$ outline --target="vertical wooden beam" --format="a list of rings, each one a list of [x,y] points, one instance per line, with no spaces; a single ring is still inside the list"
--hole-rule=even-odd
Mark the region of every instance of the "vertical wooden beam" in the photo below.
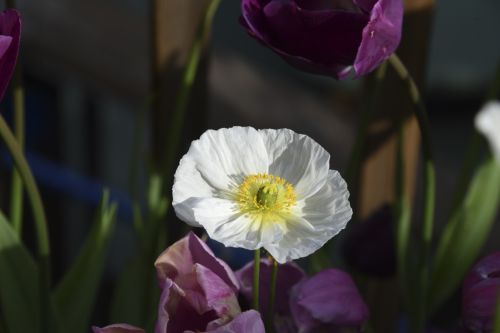
[[[397,76],[389,68],[375,118],[368,128],[367,141],[367,154],[361,170],[360,191],[358,206],[358,213],[361,218],[368,216],[385,203],[392,203],[395,198],[395,165],[397,126],[402,121],[404,130],[404,138],[405,186],[410,198],[414,197],[420,151],[420,138],[418,126],[412,111],[412,105],[405,87]],[[408,68],[422,91],[424,86],[434,0],[405,0],[405,16],[402,42],[397,52]],[[372,323],[375,333],[386,333],[395,331],[394,325],[399,314],[397,279],[372,279],[368,284],[368,302],[372,312]]]
[[[165,134],[168,128],[180,81],[183,67],[186,61],[188,51],[192,43],[195,32],[204,8],[206,8],[207,0],[151,0],[150,4],[151,28],[151,70],[152,112],[151,116],[152,136],[153,164],[157,165],[165,153]],[[206,120],[206,69],[207,59],[206,54],[201,61],[195,85],[190,99],[195,102],[191,103],[186,116],[184,136],[184,142],[189,141],[196,136],[203,130]]]

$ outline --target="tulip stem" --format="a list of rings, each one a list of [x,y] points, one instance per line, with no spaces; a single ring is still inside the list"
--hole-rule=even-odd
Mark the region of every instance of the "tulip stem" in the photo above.
[[[276,297],[277,277],[279,267],[278,263],[275,259],[271,257],[272,264],[273,264],[272,268],[270,284],[270,291],[269,306],[266,321],[266,331],[271,333],[275,333],[274,324],[275,301]]]
[[[13,93],[12,91],[14,110],[14,131],[16,139],[21,150],[23,149],[24,145],[25,108],[24,99],[24,91],[22,83],[22,79],[20,66],[18,62],[15,70],[13,80]],[[10,213],[10,219],[14,229],[20,238],[21,237],[23,220],[23,184],[18,171],[14,168],[12,172],[11,194]]]
[[[495,313],[494,326],[492,332],[493,333],[500,333],[500,291],[498,294],[498,299]]]
[[[189,51],[187,61],[182,76],[182,80],[174,107],[172,117],[168,131],[167,131],[165,148],[166,154],[163,166],[163,170],[166,175],[170,175],[174,166],[174,162],[177,156],[177,150],[179,146],[181,133],[187,108],[193,85],[195,81],[205,41],[213,21],[213,19],[218,8],[221,0],[211,0],[208,4],[204,12],[203,17],[197,28],[193,43]]]
[[[253,308],[257,311],[259,311],[259,291],[260,269],[260,249],[256,249],[254,253],[254,260],[253,281],[253,289],[252,287],[253,295]]]
[[[359,177],[361,165],[365,152],[366,136],[367,128],[371,121],[382,87],[382,83],[385,77],[387,66],[387,62],[383,62],[379,67],[375,73],[373,84],[369,88],[365,88],[370,92],[366,103],[362,108],[362,111],[360,117],[354,145],[351,154],[347,170],[346,178],[347,182],[350,186],[351,192],[351,200],[355,205],[359,200],[358,195]]]
[[[43,206],[40,194],[32,173],[19,145],[10,129],[2,116],[0,116],[0,136],[5,143],[14,161],[14,163],[20,175],[22,180],[26,186],[26,190],[30,201],[36,228],[38,241],[38,249],[40,257],[47,258],[50,254],[50,246],[45,212]]]
[[[405,189],[405,175],[404,146],[403,123],[399,121],[398,130],[396,152],[396,175],[395,188],[396,202],[394,206],[394,210],[397,222],[396,227],[396,242],[397,264],[397,268],[400,286],[405,300],[407,302],[408,282],[407,280],[408,276],[407,268],[408,248],[409,239],[411,228],[411,211],[407,193]]]
[[[413,333],[422,333],[424,329],[428,310],[427,307],[427,299],[430,269],[430,256],[433,231],[435,204],[435,189],[436,185],[435,176],[435,170],[431,146],[429,124],[426,108],[421,97],[418,87],[405,66],[395,53],[389,59],[389,63],[401,79],[406,83],[411,99],[414,104],[415,113],[421,133],[424,164],[423,172],[424,184],[424,214],[421,240],[422,244],[422,249],[419,276],[420,288],[419,299],[417,303],[418,308],[413,329]]]

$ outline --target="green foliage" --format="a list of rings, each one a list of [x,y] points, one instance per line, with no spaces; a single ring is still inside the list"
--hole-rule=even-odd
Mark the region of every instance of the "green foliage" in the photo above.
[[[57,287],[54,294],[54,301],[66,332],[81,333],[89,331],[89,323],[97,295],[100,282],[105,263],[107,249],[114,229],[117,206],[115,203],[109,203],[109,193],[105,190],[95,221],[88,237],[77,259]]]
[[[157,256],[166,247],[166,224],[165,219],[168,208],[168,201],[163,192],[164,182],[160,176],[152,174],[149,184],[147,200],[147,209],[145,221],[137,208],[134,213],[135,219],[134,223],[139,241],[139,253],[128,262],[120,274],[111,305],[110,322],[126,322],[133,325],[144,328],[148,331],[152,331],[157,312],[157,308],[160,292],[157,283],[154,265]]]
[[[429,298],[431,311],[440,306],[459,286],[465,274],[477,258],[490,233],[497,211],[500,198],[500,165],[491,157],[490,159],[482,164],[472,180],[467,193],[462,203],[454,213],[446,226],[439,243],[432,274],[432,281]]]
[[[40,332],[41,324],[41,301],[39,279],[39,272],[35,262],[18,237],[5,217],[0,212],[0,304],[5,322],[5,327],[0,326],[0,330],[4,329],[11,333],[19,333],[28,332],[33,333]]]

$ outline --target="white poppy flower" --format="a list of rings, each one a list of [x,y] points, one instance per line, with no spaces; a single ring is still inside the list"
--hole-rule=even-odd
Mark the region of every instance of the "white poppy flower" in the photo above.
[[[352,216],[352,210],[348,201],[349,193],[345,182],[337,171],[329,169],[330,156],[320,145],[310,138],[287,129],[274,129],[258,130],[248,127],[234,127],[229,129],[209,130],[202,135],[200,139],[193,142],[188,152],[181,160],[175,175],[173,190],[173,205],[178,217],[192,226],[205,228],[209,236],[227,246],[244,248],[252,250],[264,248],[280,263],[310,255],[343,229]]]
[[[489,142],[492,152],[498,162],[500,163],[500,102],[497,101],[493,101],[486,104],[475,117],[475,125],[476,129],[480,132],[486,137]]]

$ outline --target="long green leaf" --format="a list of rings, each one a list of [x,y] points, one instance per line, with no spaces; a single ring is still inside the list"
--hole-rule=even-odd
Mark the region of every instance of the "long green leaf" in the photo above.
[[[430,292],[430,310],[435,310],[458,288],[465,274],[476,259],[489,235],[497,212],[500,199],[500,166],[491,158],[483,163],[475,175],[469,187],[466,197],[446,226],[439,243],[432,274],[432,282]]]
[[[109,194],[106,190],[103,197],[96,219],[89,235],[77,259],[57,287],[54,294],[54,301],[64,327],[67,332],[78,333],[88,332],[90,325],[89,321],[92,313],[105,263],[106,253],[114,229],[117,206],[115,203],[109,204]]]
[[[126,322],[133,325],[144,328],[148,331],[152,331],[157,310],[156,311],[160,293],[157,283],[154,265],[157,256],[166,247],[166,228],[165,219],[168,207],[168,201],[163,192],[164,182],[160,176],[153,174],[149,180],[146,221],[136,223],[139,239],[139,253],[129,261],[119,276],[111,308],[111,322]],[[135,217],[142,220],[140,213]]]
[[[3,312],[6,328],[11,333],[40,332],[41,323],[40,321],[41,317],[40,313],[41,305],[38,270],[34,260],[23,245],[15,232],[5,217],[0,212],[0,301],[1,311]]]

